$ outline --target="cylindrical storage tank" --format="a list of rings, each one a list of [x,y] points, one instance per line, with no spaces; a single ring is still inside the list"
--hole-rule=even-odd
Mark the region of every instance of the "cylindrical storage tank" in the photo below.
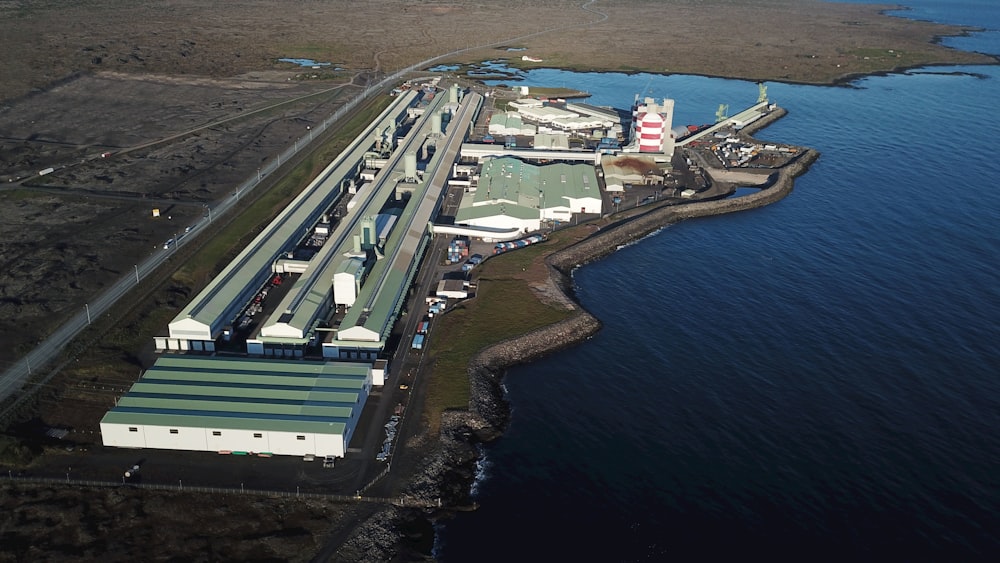
[[[411,152],[404,155],[404,175],[406,179],[417,179],[417,157],[416,153]]]
[[[431,118],[431,134],[440,134],[442,131],[442,116],[440,112],[435,112]]]
[[[664,123],[661,115],[654,112],[648,112],[639,116],[640,124],[637,128],[637,134],[639,142],[639,152],[661,152],[664,135]]]

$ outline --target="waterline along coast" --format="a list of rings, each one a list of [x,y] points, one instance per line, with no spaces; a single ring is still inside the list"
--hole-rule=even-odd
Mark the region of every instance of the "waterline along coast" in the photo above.
[[[982,100],[999,99],[997,8],[993,0],[909,0],[905,10],[849,1],[685,2],[321,3],[292,0],[233,5],[181,0],[170,3],[4,3],[5,79],[0,86],[0,253],[5,257],[0,294],[0,491],[0,559],[133,559],[155,552],[186,560],[481,561],[731,559],[761,554],[777,560],[993,560],[1000,549],[999,437],[997,248],[998,191],[965,189],[994,181],[998,114],[982,111]],[[974,143],[944,131],[982,132]]]
[[[478,296],[479,270],[531,244],[542,244],[562,229],[585,230],[586,238],[548,257],[554,285],[564,292],[571,269],[674,221],[764,206],[785,196],[817,155],[811,149],[758,141],[749,135],[784,115],[760,84],[757,103],[729,117],[721,106],[713,124],[673,126],[674,99],[637,98],[630,111],[518,94],[439,86],[439,79],[396,87],[392,104],[169,323],[168,334],[154,338],[160,357],[100,421],[104,446],[150,449],[302,456],[354,460],[361,473],[384,476],[372,459],[385,464],[399,447],[389,436],[375,453],[361,444],[371,444],[370,435],[355,436],[365,417],[396,426],[410,401],[409,388],[433,376],[434,365],[422,359],[434,353],[433,331],[450,309]],[[597,327],[567,294],[561,299],[575,314],[518,341],[543,343],[533,350],[508,341],[481,354],[475,365],[497,369],[581,340]],[[754,188],[754,193],[732,198],[738,186]]]
[[[275,487],[303,493],[434,513],[469,508],[468,476],[477,441],[502,433],[508,415],[499,382],[505,368],[580,342],[600,329],[600,322],[579,306],[572,292],[571,270],[677,221],[761,207],[785,197],[819,154],[809,148],[753,138],[755,133],[786,114],[759,83],[756,101],[730,115],[725,105],[696,124],[675,124],[674,108],[684,100],[636,95],[630,109],[593,105],[580,100],[528,95],[519,88],[489,87],[435,76],[407,81],[388,93],[385,108],[268,224],[153,337],[155,359],[99,420],[99,453],[72,452],[72,477],[94,484],[154,487],[181,486],[265,492]],[[457,374],[460,412],[433,403],[446,385],[439,353],[462,339],[440,339],[461,311],[509,298],[494,291],[494,274],[527,256],[541,261],[540,276],[528,282],[538,307],[550,311],[551,321],[513,317],[509,337],[490,336],[494,343],[467,359]],[[428,422],[443,438],[431,454],[406,444]],[[33,468],[27,479],[44,479],[61,474],[65,458]],[[136,450],[141,450],[141,462],[127,462],[124,477],[108,472]],[[466,320],[488,333],[495,318],[473,315]],[[204,469],[178,480],[177,462]],[[273,469],[260,473],[262,458]]]

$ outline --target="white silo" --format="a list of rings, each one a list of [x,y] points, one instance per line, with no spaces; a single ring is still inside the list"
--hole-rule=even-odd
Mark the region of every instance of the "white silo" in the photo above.
[[[410,182],[417,182],[417,154],[413,152],[409,152],[404,155],[404,180]]]

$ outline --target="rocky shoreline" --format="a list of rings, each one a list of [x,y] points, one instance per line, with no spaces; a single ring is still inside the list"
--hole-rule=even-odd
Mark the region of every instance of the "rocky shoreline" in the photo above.
[[[441,433],[452,433],[459,428],[481,440],[487,441],[501,434],[506,426],[509,410],[501,385],[503,375],[509,367],[529,362],[548,354],[583,342],[601,329],[601,322],[578,304],[573,293],[572,272],[575,268],[603,257],[668,225],[687,219],[717,215],[759,208],[781,200],[793,190],[795,178],[804,174],[820,155],[816,150],[801,149],[796,158],[772,174],[767,185],[755,193],[735,198],[671,205],[663,204],[644,213],[602,228],[581,242],[548,256],[546,260],[552,284],[560,289],[576,311],[572,317],[558,323],[492,346],[480,352],[468,367],[472,390],[468,415],[447,417]],[[752,139],[752,135],[785,115],[786,110],[778,109],[740,132],[742,138]]]
[[[638,215],[604,226],[579,243],[546,257],[551,284],[557,288],[574,314],[568,319],[486,348],[473,359],[469,367],[471,390],[469,410],[443,412],[438,443],[407,487],[405,495],[424,500],[441,499],[442,509],[426,511],[393,508],[384,510],[364,524],[338,554],[363,553],[384,555],[389,559],[415,560],[432,556],[426,549],[415,549],[412,535],[402,530],[422,527],[414,522],[426,521],[425,529],[432,529],[433,523],[460,510],[475,509],[469,490],[474,480],[480,445],[501,436],[509,421],[510,409],[501,383],[507,369],[583,342],[601,329],[601,322],[578,304],[573,291],[572,273],[575,268],[603,257],[668,225],[687,219],[717,215],[759,208],[781,200],[792,191],[795,178],[804,174],[820,155],[814,149],[802,149],[794,160],[773,173],[764,187],[755,193],[740,197],[672,205],[664,203]],[[741,137],[747,138],[785,115],[785,110],[779,109],[741,131]]]

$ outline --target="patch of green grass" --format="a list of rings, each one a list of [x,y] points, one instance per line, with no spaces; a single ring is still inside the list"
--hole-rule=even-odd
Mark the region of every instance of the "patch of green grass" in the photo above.
[[[559,97],[575,97],[587,94],[580,90],[570,88],[558,87],[537,87],[533,86],[529,88],[529,93],[536,96]]]
[[[426,411],[432,430],[436,431],[442,411],[453,409],[468,409],[470,396],[468,365],[472,358],[486,347],[561,321],[576,313],[560,307],[554,307],[540,300],[523,277],[526,269],[538,267],[538,262],[548,255],[572,244],[579,240],[570,229],[551,234],[548,241],[490,258],[479,267],[478,290],[475,298],[461,304],[443,317],[430,338],[428,353],[433,364],[428,384]]]
[[[861,48],[844,51],[844,55],[855,57],[863,66],[874,67],[884,67],[888,66],[901,67],[907,67],[919,65],[926,58],[919,53],[915,53],[894,49]]]
[[[473,356],[486,347],[565,319],[572,313],[563,309],[557,309],[539,301],[523,280],[503,278],[485,280],[481,278],[476,298],[460,305],[443,317],[430,339],[430,355],[434,362],[427,393],[427,413],[435,427],[442,411],[449,409],[468,409],[470,394],[468,372],[468,365]]]
[[[10,191],[0,192],[0,202],[13,202],[42,197],[52,197],[48,194],[40,194],[24,189],[15,189]]]

